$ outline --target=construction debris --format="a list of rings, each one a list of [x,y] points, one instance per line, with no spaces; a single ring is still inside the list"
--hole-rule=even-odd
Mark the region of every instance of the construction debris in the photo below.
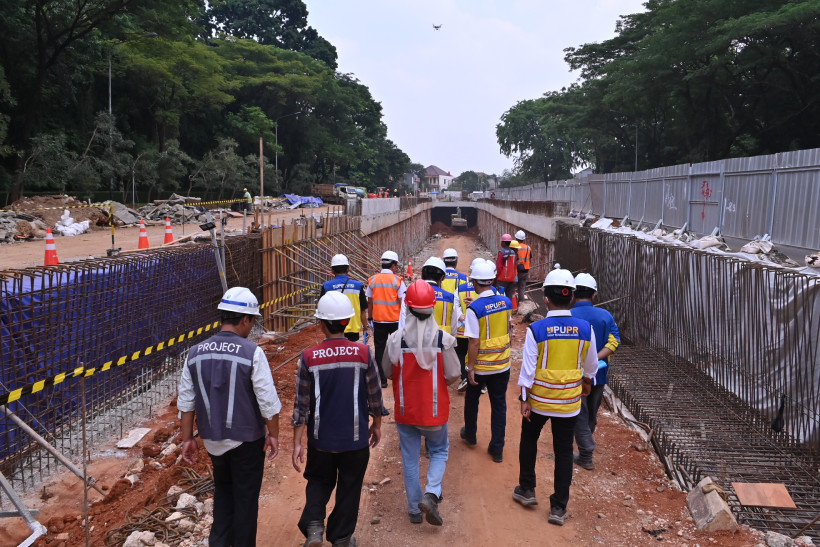
[[[176,194],[172,194],[167,200],[155,200],[153,203],[140,208],[137,214],[148,221],[163,221],[167,218],[171,219],[172,224],[193,223],[205,222],[206,220],[203,207],[195,205],[202,199],[192,197],[180,196]]]
[[[0,212],[0,245],[13,243],[14,241],[45,237],[47,226],[43,221],[26,213],[18,212]]]

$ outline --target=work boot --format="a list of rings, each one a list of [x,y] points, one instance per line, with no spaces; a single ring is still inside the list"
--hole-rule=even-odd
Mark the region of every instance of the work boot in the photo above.
[[[351,535],[348,537],[336,540],[332,542],[332,546],[343,547],[357,547],[357,542],[356,538]]]
[[[308,523],[307,522],[306,540],[303,547],[320,547],[323,543],[324,525],[323,521],[313,521]]]
[[[580,454],[573,454],[573,462],[580,467],[587,470],[594,470],[595,466],[592,460],[586,460],[581,458]]]
[[[512,496],[515,501],[524,506],[531,506],[538,505],[537,499],[535,495],[534,489],[529,489],[525,490],[520,485],[515,487],[514,491]]]
[[[437,507],[440,499],[434,494],[428,492],[424,494],[422,501],[418,505],[419,509],[425,514],[427,522],[436,526],[442,526],[443,521]]]
[[[468,437],[466,433],[466,427],[462,427],[460,431],[460,437],[470,446],[474,446],[478,443],[477,442],[475,438],[468,438]]]

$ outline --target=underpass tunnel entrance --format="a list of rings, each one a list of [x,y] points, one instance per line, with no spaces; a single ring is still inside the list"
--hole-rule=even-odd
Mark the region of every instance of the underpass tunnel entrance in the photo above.
[[[453,215],[456,215],[460,211],[461,217],[467,220],[467,228],[471,228],[477,225],[478,217],[478,210],[473,207],[439,207],[441,206],[431,208],[431,223],[440,222],[448,226],[452,226]]]

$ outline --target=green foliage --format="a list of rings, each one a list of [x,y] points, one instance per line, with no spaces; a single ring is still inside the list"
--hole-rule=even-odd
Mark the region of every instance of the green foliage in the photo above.
[[[314,181],[349,180],[366,187],[398,185],[410,159],[388,138],[380,104],[374,100],[367,87],[350,75],[335,73],[336,49],[306,24],[307,10],[302,0],[222,0],[206,3],[201,0],[104,0],[75,3],[40,0],[8,0],[0,4],[0,14],[6,28],[0,39],[0,188],[7,188],[6,202],[21,196],[27,187],[88,194],[110,188],[125,199],[133,185],[142,197],[159,197],[177,191],[212,197],[229,197],[245,186],[259,191],[259,138],[263,140],[266,193],[307,192]],[[109,63],[112,113],[109,117]]]
[[[644,13],[623,16],[617,25],[617,36],[609,40],[567,49],[565,58],[571,69],[580,72],[581,82],[560,92],[548,93],[535,101],[522,101],[505,113],[496,131],[501,149],[508,156],[516,155],[516,174],[533,181],[562,178],[578,167],[591,164],[598,172],[633,171],[637,149],[638,169],[769,153],[820,146],[820,134],[816,130],[820,117],[820,80],[814,76],[820,59],[820,3],[812,0],[751,0],[743,3],[720,0],[650,0]]]

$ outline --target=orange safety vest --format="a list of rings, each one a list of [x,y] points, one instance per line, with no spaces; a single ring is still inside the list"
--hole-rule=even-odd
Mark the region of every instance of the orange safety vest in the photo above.
[[[368,283],[372,291],[373,307],[373,320],[381,322],[398,322],[400,317],[401,309],[401,301],[397,295],[402,283],[402,277],[394,274],[379,273],[370,277]]]
[[[524,243],[519,243],[520,246],[517,252],[518,256],[518,266],[523,266],[523,269],[527,271],[531,268],[531,247]]]

